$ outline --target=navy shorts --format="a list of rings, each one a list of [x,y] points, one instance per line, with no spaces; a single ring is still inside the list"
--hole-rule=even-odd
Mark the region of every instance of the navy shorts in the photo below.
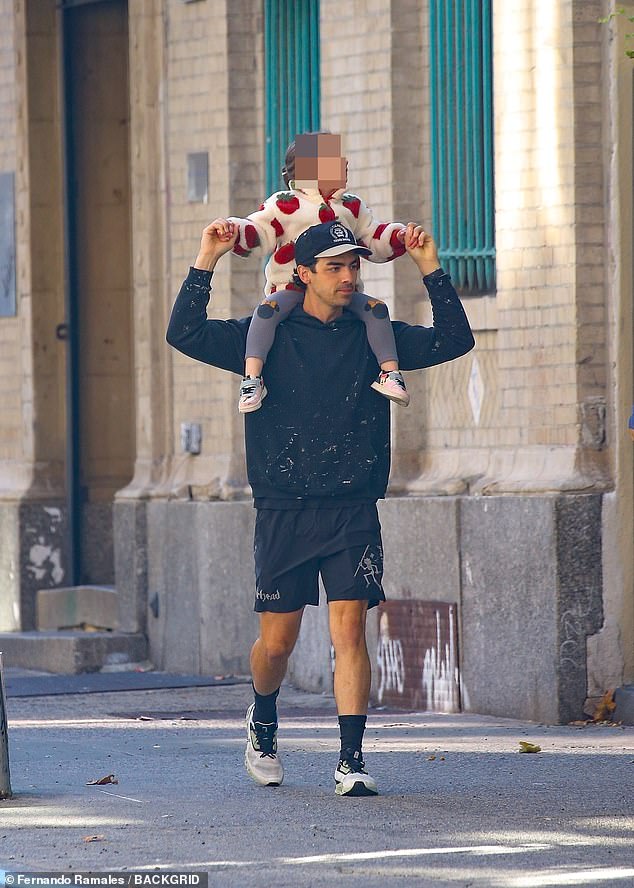
[[[383,556],[380,525],[375,503],[334,508],[289,510],[258,509],[255,524],[254,547],[256,582],[255,611],[286,613],[296,611],[307,605],[319,605],[319,577],[320,573],[328,600],[367,600],[369,609],[385,600],[382,584]]]

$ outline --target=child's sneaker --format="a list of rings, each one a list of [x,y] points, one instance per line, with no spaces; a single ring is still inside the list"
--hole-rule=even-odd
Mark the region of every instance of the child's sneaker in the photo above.
[[[371,385],[371,387],[385,397],[402,406],[408,406],[410,401],[410,397],[407,391],[403,377],[400,371],[391,371],[389,372],[381,371],[378,378]]]
[[[239,413],[248,413],[258,410],[261,406],[262,401],[267,393],[262,377],[260,376],[252,377],[248,376],[243,378],[240,388],[240,393],[238,407]]]

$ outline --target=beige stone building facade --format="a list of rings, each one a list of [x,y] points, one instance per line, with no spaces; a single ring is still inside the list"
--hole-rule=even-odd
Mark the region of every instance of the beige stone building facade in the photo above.
[[[241,419],[236,410],[237,378],[174,353],[164,340],[171,305],[196,251],[201,229],[213,216],[253,211],[266,194],[266,0],[105,0],[98,2],[0,0],[0,172],[13,184],[15,311],[0,318],[0,630],[32,630],[36,589],[84,582],[117,587],[122,629],[147,633],[152,661],[162,668],[198,672],[244,672],[253,631],[251,541],[253,517],[244,467]],[[634,393],[632,274],[632,62],[626,55],[626,17],[598,23],[613,7],[598,0],[492,0],[495,290],[463,296],[478,344],[474,352],[448,365],[408,376],[413,406],[393,412],[393,467],[390,497],[380,506],[386,547],[386,591],[392,599],[453,603],[458,617],[458,653],[452,665],[462,708],[553,721],[580,717],[585,698],[634,681],[634,507],[632,445],[626,428]],[[430,155],[433,130],[430,65],[430,6],[415,0],[320,1],[320,126],[342,134],[352,186],[383,219],[431,220]],[[410,262],[364,267],[365,289],[389,302],[392,315],[412,323],[429,323],[428,303]],[[214,275],[213,312],[218,318],[248,315],[262,290],[262,264],[230,257]],[[330,667],[323,614],[309,614],[294,663],[293,678],[306,687],[325,687]],[[183,451],[182,424],[201,426],[201,453]],[[205,160],[207,192],[192,193],[193,155]]]

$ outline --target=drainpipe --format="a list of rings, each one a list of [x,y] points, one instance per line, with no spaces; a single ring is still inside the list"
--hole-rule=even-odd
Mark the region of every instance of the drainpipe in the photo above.
[[[68,18],[73,12],[62,7],[57,10],[60,115],[61,125],[62,185],[63,191],[62,202],[64,241],[64,274],[65,320],[56,329],[57,338],[66,342],[66,451],[65,460],[68,556],[67,585],[75,586],[81,583],[81,506],[79,412],[79,369],[78,292],[76,253],[76,218],[74,202],[75,189],[74,176],[74,143],[71,118],[72,110],[72,60],[65,34]]]

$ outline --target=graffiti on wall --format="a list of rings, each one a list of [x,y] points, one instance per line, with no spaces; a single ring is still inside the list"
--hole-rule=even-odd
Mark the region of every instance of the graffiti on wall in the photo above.
[[[382,613],[379,622],[379,638],[377,648],[378,683],[377,694],[379,701],[383,703],[386,693],[391,691],[400,696],[403,694],[405,686],[405,661],[402,640],[390,637],[389,618],[388,613]]]
[[[26,529],[27,534],[32,535],[28,551],[28,558],[25,568],[32,579],[46,587],[60,585],[64,577],[61,547],[59,543],[60,530],[62,525],[62,518],[61,509],[54,507],[45,507],[40,514],[45,520],[36,526],[28,525]]]
[[[393,600],[381,605],[376,661],[377,669],[376,697],[380,704],[442,712],[454,712],[460,709],[460,681],[458,657],[457,608],[455,604],[413,600]]]

